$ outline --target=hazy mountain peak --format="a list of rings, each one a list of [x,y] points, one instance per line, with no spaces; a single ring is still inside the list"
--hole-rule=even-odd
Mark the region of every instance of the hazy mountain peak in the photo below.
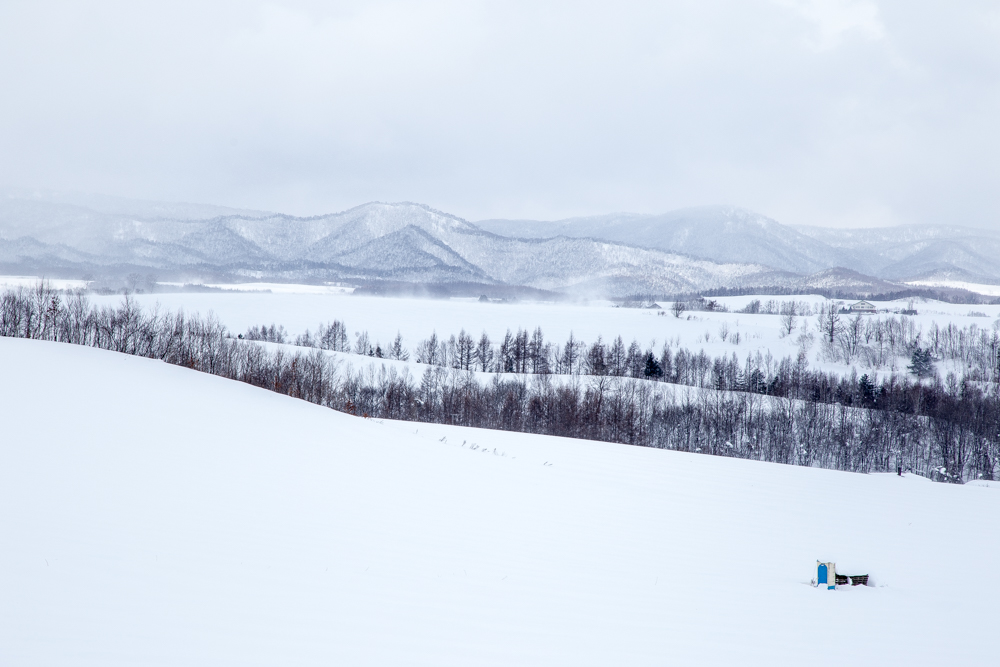
[[[408,202],[387,203],[383,202],[369,202],[343,212],[323,217],[333,220],[340,219],[352,224],[361,225],[372,234],[381,235],[392,233],[411,225],[432,232],[449,230],[454,231],[476,231],[477,227],[458,217],[432,208],[423,204]]]

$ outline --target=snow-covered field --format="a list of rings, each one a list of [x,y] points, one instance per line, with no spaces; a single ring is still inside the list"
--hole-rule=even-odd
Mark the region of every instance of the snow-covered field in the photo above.
[[[995,297],[1000,296],[1000,285],[974,283],[962,281],[948,280],[917,280],[906,283],[916,287],[938,287],[962,289],[987,296]]]
[[[627,346],[632,339],[657,349],[665,342],[695,351],[702,350],[713,357],[736,355],[741,361],[749,354],[771,354],[774,358],[795,357],[803,345],[802,333],[812,336],[805,344],[811,368],[848,373],[852,366],[825,359],[821,353],[816,316],[798,317],[792,335],[782,335],[779,315],[735,313],[753,299],[806,302],[814,311],[827,300],[819,296],[749,296],[716,298],[731,312],[691,311],[676,319],[667,311],[636,308],[615,308],[610,302],[550,303],[524,301],[511,303],[480,302],[476,299],[423,299],[364,296],[341,293],[319,294],[287,293],[167,293],[136,296],[144,306],[206,315],[211,311],[234,332],[244,332],[251,326],[275,323],[284,326],[292,338],[308,329],[315,334],[318,324],[338,319],[345,322],[354,342],[353,334],[367,330],[373,345],[379,341],[384,348],[399,332],[411,353],[417,344],[435,332],[440,336],[457,335],[463,328],[477,339],[484,330],[495,343],[509,330],[541,328],[547,341],[563,345],[571,333],[578,339],[592,344],[600,335],[607,344],[620,335]],[[1000,315],[1000,305],[951,304],[934,301],[914,301],[918,314],[911,320],[925,331],[935,322],[942,327],[952,323],[961,328],[973,324],[989,330]],[[873,302],[878,308],[898,311],[910,302]],[[96,304],[118,305],[121,296],[92,297]],[[899,360],[896,370],[904,373],[908,359]]]
[[[0,289],[25,287],[30,288],[36,286],[42,278],[35,276],[26,276],[0,275]],[[51,279],[45,278],[46,281],[52,288],[60,290],[67,290],[86,289],[89,282],[84,280],[64,279]]]
[[[912,477],[869,476],[555,438],[421,424],[373,422],[160,362],[58,343],[0,338],[0,457],[0,665],[885,665],[996,665],[999,579],[993,575],[1000,546],[1000,489],[985,483],[951,486]],[[871,573],[875,586],[823,591],[809,585],[816,559],[833,560],[842,573]],[[310,320],[353,314],[315,312]]]
[[[316,285],[256,282],[258,283],[210,283],[203,286],[226,291],[243,292],[268,292],[278,294],[344,294],[353,292],[353,288],[336,285]],[[157,285],[173,288],[183,287],[185,283],[169,282],[162,282]]]

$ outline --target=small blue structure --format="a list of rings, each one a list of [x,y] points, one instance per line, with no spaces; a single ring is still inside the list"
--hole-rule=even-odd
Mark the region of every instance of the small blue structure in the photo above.
[[[836,590],[836,572],[835,563],[829,562],[826,563],[817,561],[817,575],[816,582],[818,587],[824,587],[828,590]]]

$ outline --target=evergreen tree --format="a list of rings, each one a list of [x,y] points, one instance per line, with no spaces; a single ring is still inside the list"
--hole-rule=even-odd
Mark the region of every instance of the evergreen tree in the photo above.
[[[858,393],[863,407],[874,407],[876,398],[876,388],[874,384],[867,374],[863,374],[858,382]]]
[[[929,349],[924,349],[917,347],[912,354],[911,359],[911,363],[908,367],[908,370],[919,378],[931,377],[934,373],[934,369],[933,360]]]
[[[644,376],[648,378],[659,379],[663,377],[663,369],[651,351],[646,354],[644,372]]]

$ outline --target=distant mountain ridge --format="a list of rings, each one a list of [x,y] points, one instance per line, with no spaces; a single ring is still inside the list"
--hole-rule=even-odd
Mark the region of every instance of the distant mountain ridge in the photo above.
[[[599,238],[726,262],[756,262],[787,272],[810,274],[828,269],[843,268],[887,280],[897,281],[914,280],[940,274],[975,281],[1000,282],[1000,232],[956,226],[909,226],[863,229],[838,229],[785,225],[759,214],[733,206],[707,206],[677,210],[659,215],[619,214],[574,218],[551,222],[516,220],[483,220],[476,225],[499,234],[521,235],[534,238],[559,234],[574,237]]]
[[[989,282],[1000,281],[1000,232],[956,226],[924,226],[909,225],[885,228],[833,230],[815,227],[795,227],[798,232],[843,253],[849,260],[844,266],[892,280],[912,280],[932,277],[936,275],[958,277],[972,281]]]
[[[756,213],[729,206],[715,206],[679,210],[660,215],[616,214],[563,220],[555,222],[486,220],[476,223],[482,228],[499,234],[522,235],[534,238],[557,235],[597,238],[695,256],[722,262],[759,263],[784,271],[806,274],[840,265],[827,261],[828,248],[823,244]]]
[[[368,203],[337,213],[310,217],[192,204],[170,204],[97,197],[8,192],[0,198],[0,272],[118,273],[153,272],[164,277],[250,279],[293,281],[386,281],[435,284],[450,283],[521,286],[553,291],[616,297],[641,294],[660,295],[696,292],[710,289],[759,287],[845,289],[880,293],[904,288],[854,266],[874,267],[898,280],[907,276],[900,269],[911,257],[919,270],[976,271],[985,276],[995,269],[987,258],[967,250],[976,240],[941,231],[916,234],[905,242],[864,229],[865,235],[835,237],[835,231],[788,227],[756,213],[733,207],[708,207],[676,211],[659,216],[623,214],[550,222],[493,220],[474,223],[418,203]],[[955,247],[943,257],[933,249],[945,238]]]
[[[5,271],[44,268],[83,271],[149,270],[186,275],[208,272],[246,278],[294,280],[380,280],[427,283],[453,282],[528,286],[542,289],[616,296],[627,294],[688,292],[717,287],[746,286],[794,279],[759,264],[720,263],[609,242],[575,238],[523,239],[496,235],[458,217],[415,203],[368,203],[340,213],[304,218],[266,212],[240,213],[209,218],[149,216],[118,210],[103,212],[66,202],[8,197],[0,201],[0,265]]]

